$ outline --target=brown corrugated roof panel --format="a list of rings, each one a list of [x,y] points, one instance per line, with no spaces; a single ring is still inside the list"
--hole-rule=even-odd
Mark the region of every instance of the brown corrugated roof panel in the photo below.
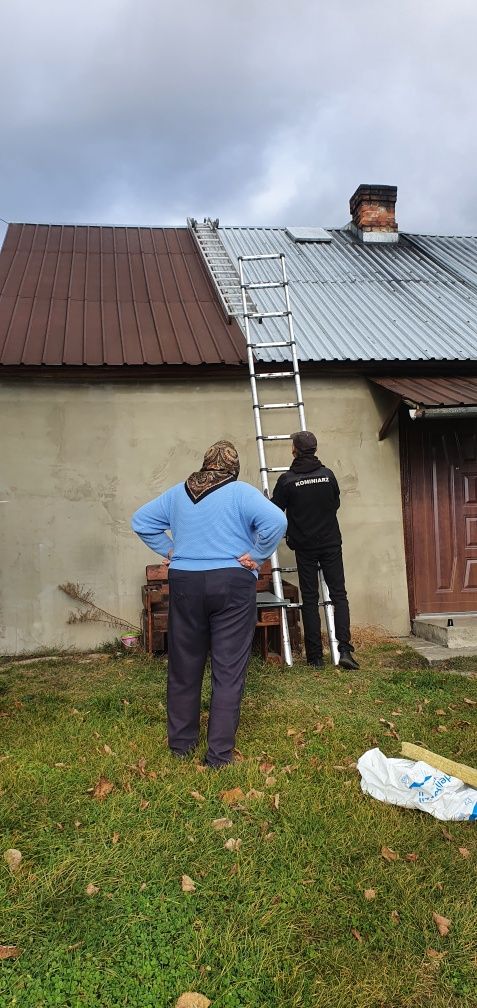
[[[0,254],[0,363],[4,365],[117,365],[240,364],[246,361],[245,339],[236,321],[227,324],[198,252],[187,228],[140,228],[10,224]]]
[[[376,377],[370,378],[373,382],[391,391],[414,406],[434,407],[445,406],[466,406],[477,405],[477,377],[442,377]]]

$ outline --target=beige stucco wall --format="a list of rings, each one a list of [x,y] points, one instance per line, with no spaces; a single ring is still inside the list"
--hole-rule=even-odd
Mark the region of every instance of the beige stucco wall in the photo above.
[[[98,604],[135,622],[139,619],[144,566],[155,557],[129,530],[129,517],[136,507],[183,478],[200,462],[205,447],[221,436],[235,441],[242,459],[241,478],[257,484],[257,459],[247,380],[196,383],[71,385],[59,383],[0,383],[0,549],[0,653],[11,654],[43,648],[74,647],[88,649],[119,634],[105,625],[67,625],[68,613],[74,606],[56,586],[65,581],[80,582],[92,590]],[[381,624],[395,633],[407,633],[409,622],[402,525],[397,433],[380,443],[376,438],[383,412],[364,378],[323,378],[303,381],[308,427],[318,432],[320,457],[335,470],[343,494],[340,518],[352,622],[356,624]],[[284,414],[274,414],[277,428],[268,427],[268,433],[288,430]],[[289,450],[287,442],[273,464],[283,464]],[[279,382],[273,382],[273,401],[280,400]],[[293,557],[284,548],[284,558],[290,563]]]

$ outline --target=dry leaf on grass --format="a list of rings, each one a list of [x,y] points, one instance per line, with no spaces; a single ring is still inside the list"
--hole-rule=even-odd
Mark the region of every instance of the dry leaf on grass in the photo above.
[[[106,744],[103,746],[103,750],[106,755],[110,755],[110,756],[114,755],[114,754],[110,746]]]
[[[450,842],[454,841],[454,836],[448,831],[446,827],[443,827],[441,832],[445,839]]]
[[[229,874],[230,876],[234,876],[238,874],[239,872],[239,866],[236,862],[230,869]]]
[[[360,933],[356,928],[352,928],[351,931],[352,936],[354,937],[357,942],[362,943],[363,941],[362,935]]]
[[[372,888],[369,888],[364,890],[364,896],[367,901],[372,901],[375,899],[376,895],[376,890]]]
[[[188,893],[192,893],[196,891],[196,885],[192,879],[187,875],[183,873],[181,880],[181,887],[183,892]]]
[[[190,794],[195,800],[199,802],[203,802],[206,800],[205,796],[196,790],[191,790]]]
[[[92,798],[99,800],[104,800],[112,791],[114,787],[114,784],[105,778],[101,776],[98,781],[94,788],[89,790],[92,794]]]
[[[243,790],[239,787],[238,787],[220,792],[220,796],[225,804],[232,806],[243,800],[245,796]]]
[[[100,890],[99,887],[92,883],[90,883],[86,886],[85,891],[86,895],[91,896],[98,894]]]
[[[234,852],[239,851],[242,845],[242,840],[239,838],[230,838],[224,842],[224,848],[229,851]]]
[[[265,781],[265,785],[268,787],[273,787],[276,783],[276,778],[273,776],[268,776]]]
[[[390,912],[390,918],[393,924],[400,924],[400,915],[398,911],[394,910]]]
[[[405,860],[408,862],[414,863],[418,860],[418,856],[417,854],[412,852],[405,855]]]
[[[22,859],[22,855],[20,851],[16,849],[7,849],[4,853],[4,858],[11,872],[15,873],[15,872],[19,871]]]
[[[396,862],[399,858],[399,853],[393,850],[386,846],[381,847],[381,856],[389,862]]]
[[[469,706],[477,706],[477,701],[466,697],[462,699],[464,703]]]
[[[440,709],[436,709],[435,713],[437,716],[441,716],[446,715],[446,710],[441,708]]]
[[[211,1001],[205,996],[196,992],[186,992],[180,996],[176,1004],[175,1008],[209,1008]]]
[[[433,948],[426,948],[426,955],[432,960],[440,961],[448,954],[444,951],[438,951]]]
[[[219,831],[225,829],[230,829],[233,825],[232,821],[228,818],[219,818],[212,820],[212,825],[215,830]]]
[[[293,728],[294,727],[289,727],[287,730],[286,735],[287,733],[287,737],[291,737],[297,734],[297,729]]]
[[[22,949],[18,946],[14,945],[0,945],[0,960],[19,957],[22,953]]]
[[[435,924],[441,937],[444,937],[448,935],[451,925],[451,920],[445,917],[438,914],[437,912],[433,912],[432,917]]]
[[[269,832],[265,834],[263,838],[265,842],[270,842],[275,838],[276,834],[275,832]]]
[[[252,800],[254,799],[259,800],[263,798],[264,796],[264,792],[256,789],[252,788],[247,793],[245,797]]]
[[[470,850],[464,847],[459,847],[458,850],[462,857],[466,859],[470,858]]]
[[[272,772],[275,768],[275,765],[270,763],[270,762],[265,761],[260,764],[259,769],[262,773],[267,775]]]
[[[149,807],[150,803],[150,802],[144,799],[141,799],[139,804],[139,808],[141,811],[145,810]]]
[[[273,805],[276,810],[280,809],[279,808],[280,800],[280,795],[281,794],[277,793],[274,796],[273,801]]]
[[[242,752],[238,749],[234,749],[233,752],[234,763],[244,762],[245,758],[245,757]]]
[[[111,842],[114,845],[118,843],[120,838],[120,833],[116,831],[115,831],[112,836]]]

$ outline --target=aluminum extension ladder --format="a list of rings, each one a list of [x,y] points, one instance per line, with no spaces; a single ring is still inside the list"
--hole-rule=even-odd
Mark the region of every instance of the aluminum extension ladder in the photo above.
[[[291,434],[264,435],[262,429],[261,412],[267,410],[298,410],[298,430],[306,430],[304,407],[285,260],[284,253],[257,255],[242,255],[238,257],[240,285],[242,301],[242,315],[244,322],[254,418],[262,488],[266,496],[270,497],[269,474],[286,472],[290,466],[269,466],[266,461],[265,444],[272,441],[291,441]],[[292,379],[294,384],[294,401],[274,403],[262,403],[259,398],[257,383],[274,379]],[[257,349],[288,348],[291,356],[292,370],[268,372],[257,370],[258,363],[253,354]],[[318,570],[321,604],[324,610],[331,655],[334,664],[338,665],[339,653],[335,632],[333,607],[322,571]],[[262,311],[250,302],[250,291],[282,290],[284,299],[282,310]],[[250,265],[270,260],[279,261],[281,276],[273,280],[259,281],[245,278],[245,269]],[[284,337],[278,340],[262,341],[255,338],[251,328],[266,319],[281,320],[286,326]],[[273,586],[275,595],[284,601],[281,573],[295,571],[297,567],[280,567],[278,555],[276,551],[271,558]],[[285,661],[289,667],[293,664],[286,609],[294,605],[289,603],[280,609]]]

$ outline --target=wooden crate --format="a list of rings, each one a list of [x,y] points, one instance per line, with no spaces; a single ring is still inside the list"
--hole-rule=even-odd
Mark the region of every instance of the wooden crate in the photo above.
[[[168,564],[154,564],[146,566],[146,579],[148,583],[155,582],[167,581],[168,577]]]
[[[169,586],[167,582],[164,582],[157,585],[142,585],[142,598],[143,606],[147,609],[149,605],[163,607],[168,605],[169,591]]]
[[[157,622],[152,621],[151,626],[151,638],[149,637],[148,616],[147,611],[143,609],[142,618],[143,644],[144,650],[150,653],[167,653],[168,645],[168,638],[167,631],[159,629]]]

